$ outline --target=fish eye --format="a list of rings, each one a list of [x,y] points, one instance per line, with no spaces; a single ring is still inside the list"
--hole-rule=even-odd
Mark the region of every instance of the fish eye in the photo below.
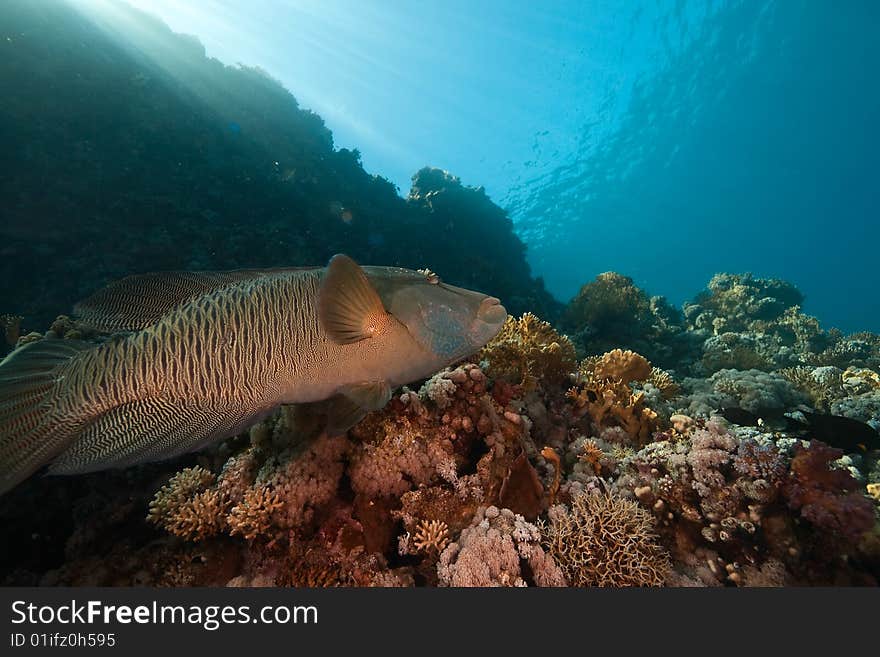
[[[422,274],[426,277],[427,282],[433,285],[436,285],[440,283],[440,277],[429,269],[425,268],[426,269],[419,269],[418,272]]]

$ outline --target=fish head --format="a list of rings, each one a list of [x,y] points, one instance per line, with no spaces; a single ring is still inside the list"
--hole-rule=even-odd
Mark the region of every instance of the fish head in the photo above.
[[[411,338],[421,347],[436,356],[436,365],[445,366],[461,359],[479,350],[500,331],[507,316],[507,311],[495,297],[442,282],[434,272],[390,267],[364,267],[365,273],[381,299],[385,310],[403,325]]]

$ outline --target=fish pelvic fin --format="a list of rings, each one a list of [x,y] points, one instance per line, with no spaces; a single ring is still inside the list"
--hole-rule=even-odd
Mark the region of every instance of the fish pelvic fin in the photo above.
[[[66,412],[68,395],[65,384],[67,370],[79,355],[94,348],[92,344],[75,340],[45,339],[25,345],[10,354],[0,363],[0,494],[7,492],[53,459],[75,438],[82,421],[73,414]]]

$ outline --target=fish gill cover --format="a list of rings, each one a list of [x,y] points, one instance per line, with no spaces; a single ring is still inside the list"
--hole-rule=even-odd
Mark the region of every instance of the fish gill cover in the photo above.
[[[246,428],[225,411],[208,419],[232,422],[234,435],[175,459],[74,476],[30,477],[0,497],[0,582],[7,585],[544,586],[688,586],[877,585],[880,580],[880,335],[864,332],[846,335],[804,312],[802,291],[781,279],[709,270],[680,308],[620,270],[587,275],[584,255],[559,260],[581,283],[567,306],[553,299],[528,269],[525,248],[506,213],[484,193],[437,168],[420,169],[405,200],[389,181],[365,173],[356,151],[335,149],[329,129],[264,72],[210,60],[199,43],[124,5],[115,5],[128,24],[123,39],[65,3],[10,1],[0,7],[0,78],[13,93],[0,102],[3,285],[0,301],[7,341],[20,347],[0,367],[0,454],[16,456],[9,426],[28,436],[52,415],[35,400],[55,384],[65,363],[158,344],[171,327],[197,347],[199,318],[209,318],[211,345],[237,346],[217,338],[230,295],[244,308],[230,323],[274,346],[283,336],[276,311],[261,325],[260,272],[204,273],[208,270],[324,264],[341,251],[366,265],[362,273],[344,256],[342,281],[317,269],[307,274],[336,292],[299,329],[326,329],[348,347],[374,338],[376,317],[432,323],[410,333],[451,358],[461,356],[462,334],[475,334],[466,357],[398,389],[377,380],[342,386],[330,405],[286,405]],[[455,325],[449,302],[422,313],[383,278],[382,272],[440,290],[450,283],[497,296],[512,314],[505,320],[495,298],[476,295],[469,307],[480,321]],[[226,394],[255,378],[261,366],[234,370],[232,382],[190,357],[185,373]],[[100,451],[70,451],[104,463],[106,437],[121,445],[139,436],[118,422],[88,428]],[[645,235],[607,236],[600,231],[581,242],[633,259]],[[197,440],[195,432],[178,432],[181,413],[139,416],[173,428],[149,438]],[[361,402],[349,422],[325,432],[334,403]],[[161,362],[142,357],[125,375],[155,383]],[[661,262],[672,269],[688,266],[681,253],[666,248]],[[84,368],[93,383],[108,384],[112,368]],[[539,212],[529,205],[521,228],[532,237]],[[99,291],[113,279],[156,270],[179,270],[123,280]],[[553,191],[543,180],[531,202]],[[73,318],[56,315],[82,299]],[[321,381],[326,369],[308,377],[307,385]],[[61,412],[58,427],[77,419]]]

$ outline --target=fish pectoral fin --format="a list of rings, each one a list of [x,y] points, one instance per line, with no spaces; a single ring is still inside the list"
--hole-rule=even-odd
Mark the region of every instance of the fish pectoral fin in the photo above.
[[[381,409],[387,404],[391,397],[391,389],[387,381],[370,381],[354,384],[346,385],[339,389],[339,393],[368,412]]]
[[[332,258],[322,278],[318,298],[318,315],[321,326],[331,339],[338,344],[349,344],[371,337],[386,319],[387,313],[378,294],[369,281],[362,268],[348,256],[338,254]]]

